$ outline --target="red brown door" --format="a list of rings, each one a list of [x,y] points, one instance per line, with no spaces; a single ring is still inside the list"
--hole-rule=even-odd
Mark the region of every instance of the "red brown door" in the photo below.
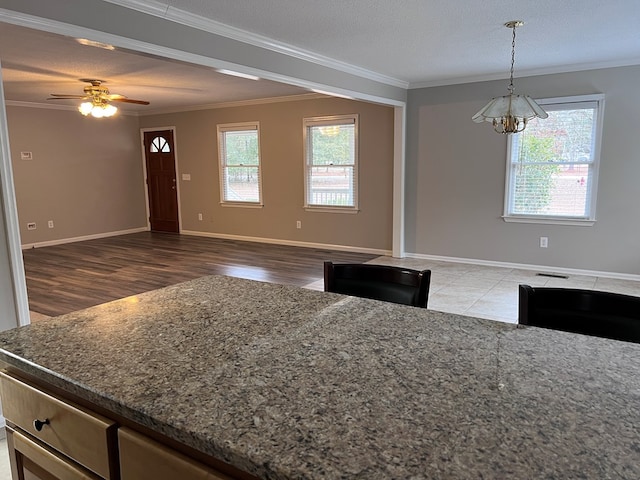
[[[169,130],[158,131],[144,132],[144,139],[147,176],[147,187],[148,193],[151,231],[179,233],[177,190],[173,132]]]

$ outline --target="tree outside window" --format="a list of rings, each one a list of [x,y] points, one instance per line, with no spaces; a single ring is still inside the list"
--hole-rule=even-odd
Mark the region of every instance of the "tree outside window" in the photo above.
[[[541,101],[549,115],[548,119],[536,119],[530,122],[524,131],[510,136],[507,172],[507,195],[505,199],[505,221],[534,220],[550,221],[557,220],[593,221],[595,217],[595,198],[599,157],[599,146],[602,97],[590,96],[580,101],[581,97],[574,97],[565,101],[558,99],[554,102],[545,104]]]
[[[304,120],[305,147],[305,207],[310,208],[326,207],[340,209],[356,209],[357,202],[357,115],[352,115],[308,118]]]
[[[246,203],[261,204],[260,158],[259,151],[259,132],[257,123],[245,123],[243,124],[219,125],[218,130],[221,191],[222,203],[235,203],[239,204]]]

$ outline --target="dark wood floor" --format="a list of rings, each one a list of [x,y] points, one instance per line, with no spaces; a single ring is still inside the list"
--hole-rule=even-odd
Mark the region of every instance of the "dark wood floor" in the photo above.
[[[134,234],[32,249],[23,251],[30,310],[45,315],[54,316],[207,275],[219,274],[276,283],[303,286],[323,278],[323,260],[364,263],[377,255],[344,252],[191,236],[144,232]]]

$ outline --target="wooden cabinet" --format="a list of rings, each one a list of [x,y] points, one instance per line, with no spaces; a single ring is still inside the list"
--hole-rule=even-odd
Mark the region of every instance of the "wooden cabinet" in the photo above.
[[[173,480],[178,479],[201,480],[230,480],[230,478],[171,449],[128,428],[119,428],[118,435],[120,454],[121,480]]]
[[[7,437],[13,480],[213,480],[230,480],[237,477],[230,477],[128,427],[119,426],[116,422],[75,403],[68,401],[16,376],[0,372],[0,391],[3,413],[7,421]],[[255,478],[241,472],[237,472],[240,478]]]
[[[116,480],[118,471],[114,466],[113,458],[116,453],[116,423],[89,410],[56,397],[34,386],[7,374],[0,372],[0,385],[3,413],[7,421],[8,441],[14,478],[30,478],[23,470],[38,470],[38,466],[45,470],[53,465],[68,464],[69,470],[64,471],[77,470],[87,476],[73,476],[69,473],[58,478],[102,478],[108,480]]]
[[[13,479],[36,480],[99,480],[100,478],[59,453],[11,428],[7,426],[7,443],[12,457],[11,462],[12,475]]]

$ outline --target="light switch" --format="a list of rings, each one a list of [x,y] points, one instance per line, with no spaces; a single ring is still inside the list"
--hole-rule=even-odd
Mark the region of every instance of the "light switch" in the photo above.
[[[182,176],[182,180],[185,181],[190,181],[191,179],[191,175],[186,173],[183,173]]]
[[[33,159],[33,155],[32,152],[28,152],[24,151],[26,152],[20,152],[20,156],[21,160],[31,160]]]

